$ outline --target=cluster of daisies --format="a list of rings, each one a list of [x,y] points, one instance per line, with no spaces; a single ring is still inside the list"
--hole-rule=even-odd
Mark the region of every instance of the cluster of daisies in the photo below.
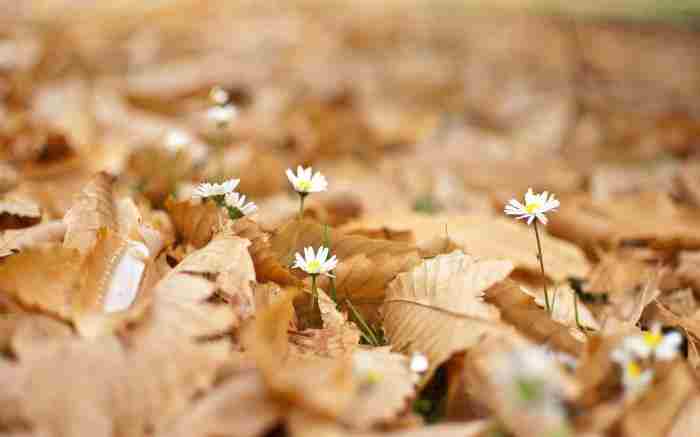
[[[240,181],[239,179],[231,179],[220,183],[201,183],[194,191],[193,198],[204,201],[211,200],[219,206],[226,209],[229,217],[233,220],[252,214],[258,209],[254,202],[246,202],[246,196],[235,191]],[[292,267],[303,271],[311,277],[312,283],[312,306],[318,303],[318,292],[316,286],[316,280],[319,275],[328,276],[332,280],[335,276],[333,272],[337,266],[338,261],[335,255],[329,257],[330,249],[322,245],[316,250],[312,247],[304,247],[303,254],[297,252]],[[305,168],[298,166],[295,174],[291,169],[287,169],[286,174],[294,191],[298,194],[300,203],[299,218],[303,218],[304,200],[310,194],[326,191],[328,186],[326,178],[318,171],[314,173],[311,167]],[[366,384],[372,385],[382,380],[381,370],[371,360],[370,355],[360,353],[355,358],[354,368],[357,375]],[[407,364],[417,380],[429,368],[427,357],[421,353],[414,353]]]
[[[233,220],[252,214],[258,209],[254,202],[246,202],[246,196],[235,191],[240,181],[239,179],[232,179],[219,183],[201,183],[194,191],[193,198],[214,201],[218,206],[226,209],[229,217]],[[316,299],[315,281],[317,276],[322,275],[333,277],[332,273],[338,262],[336,256],[329,257],[329,248],[321,246],[315,251],[313,247],[306,247],[303,254],[296,253],[293,268],[298,268],[310,275],[314,284],[312,292]],[[305,168],[298,166],[296,174],[289,168],[286,173],[293,188],[300,198],[300,217],[303,217],[303,207],[304,199],[310,194],[325,191],[328,185],[325,177],[319,172],[313,173],[312,168]]]
[[[677,357],[683,340],[682,335],[674,330],[664,334],[660,324],[654,324],[651,330],[625,337],[619,346],[611,352],[611,359],[621,367],[622,375],[622,382],[627,396],[634,397],[642,393],[653,382],[654,372],[652,367],[655,362],[670,361]]]

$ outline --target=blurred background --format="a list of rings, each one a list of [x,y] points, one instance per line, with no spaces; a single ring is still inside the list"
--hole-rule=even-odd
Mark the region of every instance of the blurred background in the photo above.
[[[598,198],[645,187],[664,188],[697,154],[700,141],[700,2],[693,0],[635,0],[568,2],[549,0],[500,0],[487,3],[468,0],[352,1],[330,0],[260,1],[122,0],[110,1],[0,1],[0,155],[4,161],[5,184],[12,184],[13,172],[22,176],[20,190],[41,202],[51,216],[62,217],[69,195],[47,189],[43,181],[58,181],[67,194],[94,170],[106,168],[119,174],[157,206],[185,182],[243,175],[243,189],[261,202],[285,189],[284,168],[300,163],[320,165],[339,189],[373,192],[362,206],[367,211],[386,209],[386,205],[464,210],[490,209],[490,199],[522,191],[529,186],[565,193],[587,189]],[[210,89],[221,85],[235,111],[224,125],[212,125]],[[164,149],[187,148],[187,160],[170,158]]]

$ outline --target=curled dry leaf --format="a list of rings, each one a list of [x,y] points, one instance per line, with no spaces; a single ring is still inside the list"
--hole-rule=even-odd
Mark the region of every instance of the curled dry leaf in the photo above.
[[[564,351],[576,356],[582,347],[581,336],[573,337],[570,328],[546,316],[546,314],[540,307],[536,305],[533,299],[522,291],[520,285],[511,280],[505,280],[486,290],[486,301],[496,306],[500,311],[502,320],[513,326],[530,339],[538,343],[546,343],[555,349]]]
[[[92,337],[111,332],[142,315],[150,303],[150,292],[157,280],[157,273],[153,267],[155,254],[143,243],[125,238],[106,228],[101,228],[97,236],[97,240],[93,248],[85,259],[81,267],[80,288],[71,298],[72,308],[72,318],[82,336]]]
[[[381,303],[384,298],[386,285],[400,273],[408,270],[419,263],[418,250],[410,244],[380,240],[375,240],[359,236],[339,234],[329,229],[330,252],[338,258],[338,265],[334,272],[336,276],[335,283],[338,299],[349,298],[360,310],[365,309],[365,318],[372,320],[376,318],[374,311]],[[291,265],[295,252],[303,253],[303,248],[309,246],[317,248],[325,243],[324,227],[314,222],[295,220],[280,228],[272,237],[270,242],[272,250],[281,264]],[[328,290],[328,282],[326,277],[319,279],[319,286]]]
[[[18,197],[12,198],[7,197],[0,201],[0,230],[24,228],[38,224],[41,219],[41,211],[39,205],[30,199]]]
[[[211,202],[207,202],[195,203],[190,200],[176,201],[169,197],[165,203],[166,208],[174,225],[178,238],[182,243],[191,245],[195,248],[200,248],[207,244],[212,238],[222,219],[220,216],[219,209]]]
[[[250,281],[252,267],[250,258],[238,256],[247,247],[248,241],[236,237],[224,236],[214,240],[201,249],[192,253],[157,283],[153,291],[154,297],[151,314],[152,321],[144,327],[147,333],[150,326],[168,326],[174,335],[190,338],[204,338],[224,333],[255,310]],[[215,293],[222,292],[222,285],[226,288],[225,292],[236,297],[236,306],[206,303]],[[237,277],[241,279],[240,284],[232,279]]]
[[[423,214],[405,213],[406,214],[377,215],[343,226],[342,231],[349,232],[373,230],[394,233],[411,231],[418,246],[426,253],[433,254],[436,247],[451,247],[445,241],[445,237],[464,252],[480,257],[494,259],[506,259],[513,262],[516,269],[539,275],[540,267],[536,255],[535,237],[529,228],[506,218],[480,214],[456,216],[431,216]],[[560,281],[570,277],[585,277],[589,269],[589,265],[582,251],[572,244],[553,237],[545,233],[541,233],[543,251],[547,265],[546,274],[555,281]]]
[[[328,417],[339,417],[345,412],[353,398],[355,390],[350,357],[331,359],[291,353],[288,341],[288,328],[294,312],[292,302],[298,292],[287,293],[256,314],[255,320],[244,330],[242,338],[244,345],[256,362],[268,387],[275,397],[280,398],[300,408]]]
[[[248,251],[251,241],[233,236],[220,236],[212,241],[203,248],[192,253],[176,266],[171,274],[192,274],[207,277],[216,277],[215,281],[217,293],[234,306],[238,318],[244,319],[252,315],[255,311],[255,300],[253,295],[252,284],[257,280],[252,259]]]
[[[318,304],[323,325],[323,329],[307,329],[302,331],[290,332],[289,341],[292,348],[299,354],[309,353],[325,357],[336,357],[350,354],[357,348],[361,334],[355,324],[347,320],[347,315],[338,311],[335,302],[319,289]],[[260,287],[256,287],[256,292]]]
[[[493,285],[505,279],[514,268],[509,261],[480,260],[456,251],[448,255],[440,255],[433,259],[428,259],[408,272],[400,274],[389,284],[385,301],[382,309],[386,334],[395,349],[405,353],[421,352],[429,358],[429,369],[426,373],[426,381],[434,370],[456,353],[470,348],[487,334],[500,335],[511,331],[501,323],[498,308],[483,301],[484,292]]]
[[[263,231],[257,223],[247,218],[242,218],[235,221],[232,227],[232,232],[239,237],[247,239],[251,242],[249,249],[255,268],[256,275],[259,282],[273,281],[281,285],[297,285],[301,282],[294,276],[290,272],[289,265],[283,265],[272,248],[269,234]]]
[[[117,210],[113,196],[113,190],[114,178],[106,173],[102,172],[97,174],[82,190],[76,199],[73,205],[63,218],[67,227],[63,245],[68,248],[75,248],[84,254],[90,251],[96,242],[99,229],[104,228],[114,231],[119,229]]]

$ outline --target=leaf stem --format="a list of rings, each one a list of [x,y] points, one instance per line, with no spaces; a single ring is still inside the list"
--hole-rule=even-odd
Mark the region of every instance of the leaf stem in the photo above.
[[[551,309],[547,287],[547,279],[544,268],[542,252],[541,244],[538,227],[538,222],[536,218],[534,221],[534,228],[537,244],[538,253],[537,256],[540,264],[542,277],[545,300],[546,309],[547,313],[551,315]]]

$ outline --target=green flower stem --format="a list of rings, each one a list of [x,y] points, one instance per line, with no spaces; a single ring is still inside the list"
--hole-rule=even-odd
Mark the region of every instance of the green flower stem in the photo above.
[[[577,294],[575,290],[572,290],[574,302],[575,320],[577,326],[579,330],[583,331],[584,329],[581,324],[579,318],[578,303],[578,299]]]
[[[359,326],[363,335],[368,341],[371,345],[376,347],[381,345],[379,341],[373,331],[369,326],[361,315],[348,299],[346,299],[346,303],[352,314]]]
[[[329,276],[329,290],[330,296],[335,303],[338,304],[334,276]],[[323,243],[326,248],[331,249],[331,244],[329,232],[329,227],[326,223],[324,226]],[[333,275],[334,273],[333,271],[329,271],[329,274]]]
[[[235,220],[240,218],[244,216],[244,215],[238,208],[230,207],[226,207],[229,217],[233,220]]]
[[[304,205],[305,199],[308,194],[309,193],[300,193],[302,192],[299,193],[300,199],[299,219],[300,220],[304,219],[303,218],[304,210]]]
[[[545,300],[546,309],[547,313],[551,315],[552,309],[550,305],[549,296],[547,288],[547,279],[544,268],[542,252],[541,243],[538,228],[538,222],[536,218],[534,221],[534,228],[537,244],[538,253],[537,256],[540,264],[542,277]]]
[[[313,274],[311,275],[312,283],[311,287],[312,289],[312,299],[311,306],[312,312],[318,300],[318,294],[316,282],[317,275]]]

